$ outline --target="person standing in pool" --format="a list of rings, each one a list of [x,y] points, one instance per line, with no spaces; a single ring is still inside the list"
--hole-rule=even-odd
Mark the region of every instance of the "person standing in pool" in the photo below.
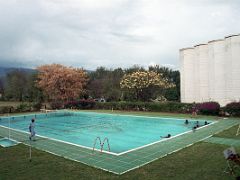
[[[35,132],[35,120],[33,117],[29,126],[29,130],[30,134],[29,139],[32,140],[34,139],[32,138],[34,138],[36,133]]]

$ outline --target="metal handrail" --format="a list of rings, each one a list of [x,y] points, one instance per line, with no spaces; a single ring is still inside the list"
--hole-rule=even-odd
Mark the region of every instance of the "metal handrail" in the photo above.
[[[96,145],[96,142],[99,138],[99,143],[101,148],[102,146],[102,145],[100,137],[96,137],[94,142],[93,151],[93,153]]]
[[[105,142],[106,141],[107,141],[108,147],[109,152],[110,152],[110,148],[109,141],[107,137],[105,137],[102,143],[101,149],[101,153]]]
[[[101,148],[101,152],[102,152],[105,142],[106,141],[108,145],[108,149],[110,153],[110,147],[109,140],[106,136],[102,142],[100,137],[96,137],[94,143],[93,148],[93,152],[94,152],[97,141],[98,139],[99,141],[99,143]]]

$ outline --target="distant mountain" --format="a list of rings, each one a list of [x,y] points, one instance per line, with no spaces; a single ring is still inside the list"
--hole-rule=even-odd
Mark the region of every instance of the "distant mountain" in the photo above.
[[[6,76],[6,74],[10,72],[15,70],[19,70],[27,73],[32,73],[36,71],[35,69],[24,68],[20,68],[8,67],[0,67],[0,77],[2,77]]]

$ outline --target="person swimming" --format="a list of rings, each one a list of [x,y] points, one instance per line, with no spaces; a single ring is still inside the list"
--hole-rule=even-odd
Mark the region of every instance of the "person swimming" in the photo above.
[[[168,136],[161,136],[161,138],[170,138],[171,136],[171,134],[166,135]]]
[[[189,124],[189,122],[186,118],[185,123],[185,124]]]
[[[199,121],[196,121],[196,126],[197,128],[200,127]]]

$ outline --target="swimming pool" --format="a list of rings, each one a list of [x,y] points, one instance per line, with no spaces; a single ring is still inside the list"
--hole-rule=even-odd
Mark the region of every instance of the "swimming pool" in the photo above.
[[[36,118],[36,131],[38,135],[64,142],[91,149],[93,148],[95,141],[96,143],[96,149],[100,150],[99,139],[95,138],[100,137],[102,144],[104,139],[108,137],[111,153],[115,155],[120,155],[125,153],[131,151],[157,143],[157,142],[167,140],[166,138],[161,138],[161,136],[166,136],[167,134],[171,134],[171,138],[193,130],[192,127],[196,124],[196,120],[190,120],[188,125],[184,124],[185,119],[178,119],[154,117],[137,116],[125,115],[109,114],[86,112],[76,112],[60,111],[44,114],[39,114],[22,116],[6,117],[2,117],[0,120],[0,125],[7,127],[9,126],[9,119],[10,121],[10,128],[16,129],[21,131],[28,132],[28,128],[31,118]],[[107,141],[102,149],[108,151]],[[199,121],[202,126],[204,121]]]

